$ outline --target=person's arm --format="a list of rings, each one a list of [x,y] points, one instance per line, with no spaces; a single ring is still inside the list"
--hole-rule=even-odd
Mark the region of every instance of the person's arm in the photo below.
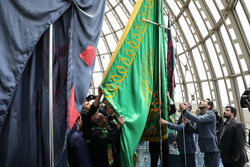
[[[210,110],[206,111],[207,112],[203,115],[199,116],[192,115],[188,110],[185,110],[183,113],[186,118],[194,122],[199,123],[204,123],[216,121],[216,117],[213,111]]]
[[[173,124],[161,118],[160,117],[159,124],[162,125],[167,125],[170,129],[178,131],[182,131],[183,127],[184,126],[185,126],[183,123],[179,125],[177,124]]]
[[[168,112],[168,116],[169,116],[175,113],[176,111],[176,107],[174,103],[170,97],[169,92],[168,90],[166,94],[169,102],[170,107],[170,111]]]
[[[89,110],[87,116],[89,121],[91,117],[95,112],[96,114],[96,110],[97,111],[99,107],[100,101],[102,94],[102,92],[99,86],[98,91],[98,95],[95,99],[95,100],[91,106]]]
[[[94,103],[92,105],[97,108],[99,108],[100,101],[102,94],[102,92],[99,86],[98,88],[98,95],[95,99]]]
[[[181,132],[183,131],[183,128],[185,128],[185,124],[183,123],[179,124],[181,125],[169,123],[168,126],[169,128],[176,131]]]

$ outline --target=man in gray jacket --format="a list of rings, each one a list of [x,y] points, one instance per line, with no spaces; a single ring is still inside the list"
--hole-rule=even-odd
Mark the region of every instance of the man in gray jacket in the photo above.
[[[184,105],[180,104],[180,109],[185,117],[193,122],[197,123],[198,139],[198,143],[201,151],[204,152],[205,157],[204,158],[205,163],[206,167],[219,167],[219,160],[220,156],[218,146],[218,142],[216,134],[216,117],[215,113],[211,110],[209,110],[210,107],[207,100],[202,100],[199,105],[199,108],[201,112],[201,116],[196,116],[192,114],[187,110],[186,110]]]

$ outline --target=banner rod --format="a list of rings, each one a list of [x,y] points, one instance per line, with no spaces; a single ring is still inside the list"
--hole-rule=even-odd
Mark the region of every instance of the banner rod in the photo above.
[[[152,24],[156,25],[165,29],[171,30],[171,28],[165,27],[166,26],[159,24],[161,23],[156,23],[152,21],[142,18],[139,18],[142,20]]]
[[[54,150],[53,133],[53,24],[51,24],[49,30],[49,139],[50,163],[50,167],[54,167]]]
[[[162,102],[161,97],[161,39],[160,41],[161,35],[161,27],[165,28],[164,27],[166,26],[161,25],[161,4],[162,6],[161,2],[163,1],[159,0],[159,21],[158,25],[159,35],[159,61],[158,65],[159,81],[159,118],[160,116],[159,120],[162,116],[161,111],[161,106]],[[162,127],[160,124],[160,157],[161,161],[160,165],[161,167],[163,166],[163,162],[162,147]]]

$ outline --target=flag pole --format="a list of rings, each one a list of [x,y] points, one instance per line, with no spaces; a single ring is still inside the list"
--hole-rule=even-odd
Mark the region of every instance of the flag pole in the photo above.
[[[54,167],[54,150],[53,133],[53,57],[52,59],[53,53],[53,24],[51,24],[49,30],[49,147],[50,163],[50,167]]]
[[[162,116],[161,115],[161,39],[160,41],[161,35],[161,27],[162,26],[158,26],[159,34],[159,60],[158,58],[159,62],[158,66],[159,70],[158,69],[159,77],[159,118],[160,116],[159,120]],[[160,155],[161,163],[160,163],[161,165],[160,166],[162,167],[163,165],[162,148],[162,126],[160,125],[159,124],[160,128]],[[161,25],[161,0],[159,0],[159,24]]]

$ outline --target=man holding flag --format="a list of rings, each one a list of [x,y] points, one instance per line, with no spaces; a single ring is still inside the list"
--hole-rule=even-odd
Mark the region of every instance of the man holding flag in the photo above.
[[[164,30],[155,25],[149,23],[144,20],[147,20],[158,23],[163,24],[163,19],[162,4],[162,0],[138,0],[136,4],[121,38],[114,52],[111,60],[104,77],[101,88],[103,90],[104,96],[113,108],[118,116],[120,115],[124,115],[125,122],[122,128],[121,143],[121,167],[132,167],[132,157],[143,133],[144,140],[150,139],[158,141],[161,139],[158,122],[160,118],[159,115],[162,115],[162,118],[166,119],[167,113],[166,83],[165,64],[166,60],[165,55]],[[162,127],[162,137],[167,139],[167,131],[166,127]],[[159,91],[159,80],[161,80],[161,86]],[[145,127],[147,120],[148,122],[146,128]],[[162,61],[158,61],[160,57]],[[161,71],[159,76],[159,71]]]

